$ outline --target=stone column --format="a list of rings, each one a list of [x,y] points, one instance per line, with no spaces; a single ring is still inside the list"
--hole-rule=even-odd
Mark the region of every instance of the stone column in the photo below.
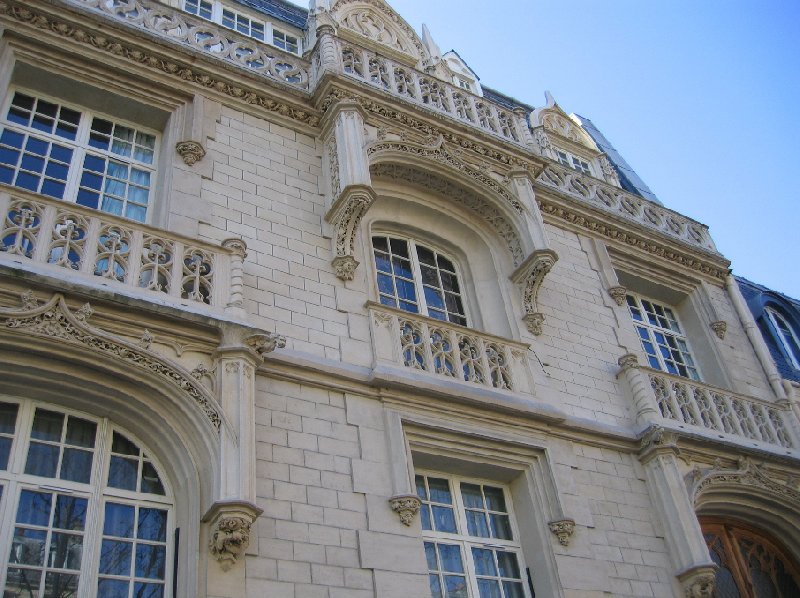
[[[365,149],[364,120],[361,110],[357,103],[349,101],[341,101],[330,108],[326,116],[328,120],[324,134],[327,140],[327,149],[331,180],[331,205],[324,219],[332,225],[333,250],[334,256],[332,263],[338,277],[343,280],[352,280],[359,263],[354,256],[355,239],[361,219],[376,198],[371,185],[368,158]]]
[[[663,527],[667,544],[675,569],[675,574],[682,585],[686,598],[710,598],[713,594],[716,566],[711,558],[678,464],[677,435],[658,426],[650,426],[643,436],[639,457],[645,470],[653,504]]]
[[[211,594],[222,596],[235,595],[238,578],[243,584],[244,568],[235,566],[246,551],[250,540],[251,527],[262,511],[256,504],[255,380],[256,372],[265,354],[286,345],[283,337],[266,333],[256,333],[254,329],[228,323],[223,329],[222,342],[215,353],[217,389],[219,400],[229,426],[223,426],[220,433],[221,459],[218,499],[203,517],[203,522],[209,524],[209,548],[211,556],[223,572],[231,571],[225,576],[209,575],[209,587],[219,585]]]
[[[618,363],[620,367],[617,377],[623,379],[627,387],[631,398],[636,409],[636,422],[642,425],[656,423],[662,418],[658,409],[654,394],[647,375],[641,370],[637,354],[628,353],[619,358]]]

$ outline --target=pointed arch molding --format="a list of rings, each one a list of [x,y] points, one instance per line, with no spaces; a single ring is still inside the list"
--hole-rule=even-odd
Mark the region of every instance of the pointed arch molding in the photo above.
[[[333,0],[330,12],[332,17],[342,28],[355,33],[372,41],[413,58],[414,62],[427,60],[428,53],[421,39],[409,24],[383,0]]]
[[[706,492],[742,489],[758,492],[769,496],[792,508],[793,512],[800,513],[800,492],[796,487],[797,481],[790,478],[786,483],[781,483],[763,467],[758,465],[747,457],[739,461],[738,469],[726,469],[717,463],[713,468],[705,469],[695,468],[686,475],[685,479],[690,498],[695,506]]]
[[[126,363],[133,368],[146,371],[163,379],[190,397],[203,413],[211,426],[218,432],[223,420],[215,406],[216,401],[187,370],[152,351],[89,325],[87,321],[94,312],[88,303],[74,312],[69,308],[63,295],[56,294],[42,306],[30,291],[22,294],[22,308],[0,308],[0,330],[20,334],[40,337],[85,348],[89,350]]]
[[[464,187],[434,173],[423,170],[410,165],[391,163],[379,163],[371,165],[370,172],[372,176],[413,185],[436,193],[459,205],[463,206],[474,213],[488,224],[505,243],[511,255],[515,268],[521,264],[525,257],[520,236],[512,222],[501,210],[479,195]]]

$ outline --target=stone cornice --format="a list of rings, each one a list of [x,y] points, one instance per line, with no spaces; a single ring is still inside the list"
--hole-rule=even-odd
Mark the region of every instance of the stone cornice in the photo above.
[[[650,256],[659,258],[685,269],[690,270],[711,280],[717,285],[723,285],[728,275],[730,262],[720,255],[688,247],[682,247],[676,242],[659,233],[630,222],[624,221],[586,206],[577,206],[574,201],[546,197],[542,194],[537,194],[537,202],[545,220],[556,225],[565,225],[578,232],[598,237],[624,248],[630,248]]]
[[[33,8],[16,0],[0,0],[0,21],[10,21],[15,31],[20,32],[20,26],[33,28],[66,38],[74,43],[96,49],[112,58],[138,64],[180,82],[181,85],[193,84],[224,95],[308,127],[318,127],[320,119],[314,110],[299,104],[259,91],[264,88],[263,82],[245,81],[249,73],[216,74],[212,68],[199,69],[189,63],[197,61],[194,56],[184,62],[165,54],[156,53],[151,47],[144,49],[120,32],[111,37],[101,32],[101,24],[94,25],[83,18],[80,26],[62,12],[55,16],[42,8]],[[189,49],[178,44],[170,44],[170,49],[190,54]],[[151,41],[164,42],[158,39]]]

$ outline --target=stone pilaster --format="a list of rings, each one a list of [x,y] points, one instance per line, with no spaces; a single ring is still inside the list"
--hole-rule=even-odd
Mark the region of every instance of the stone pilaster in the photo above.
[[[713,595],[715,565],[711,558],[678,464],[677,434],[652,425],[642,436],[639,458],[645,469],[653,505],[661,522],[675,571],[687,598],[709,597]]]
[[[237,238],[232,238],[222,241],[222,247],[231,251],[229,273],[230,277],[229,296],[226,311],[233,314],[243,316],[245,315],[243,293],[243,262],[247,255],[247,246],[244,240]]]

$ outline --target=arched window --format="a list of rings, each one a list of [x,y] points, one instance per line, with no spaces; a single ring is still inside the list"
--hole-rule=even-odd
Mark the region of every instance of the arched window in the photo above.
[[[719,568],[716,577],[715,598],[795,598],[800,595],[800,576],[796,565],[777,544],[762,533],[745,525],[717,518],[702,518],[700,522],[712,558]]]
[[[379,299],[382,304],[399,308],[412,313],[421,313],[433,318],[467,326],[467,318],[456,268],[453,261],[436,251],[413,240],[379,235],[371,237],[376,268]]]
[[[782,314],[768,306],[765,311],[776,333],[779,342],[784,352],[788,357],[794,368],[800,369],[800,338],[797,333]]]
[[[171,594],[173,535],[173,502],[169,491],[150,456],[127,434],[108,421],[38,403],[2,398],[0,402],[0,582],[4,598],[163,598]]]

